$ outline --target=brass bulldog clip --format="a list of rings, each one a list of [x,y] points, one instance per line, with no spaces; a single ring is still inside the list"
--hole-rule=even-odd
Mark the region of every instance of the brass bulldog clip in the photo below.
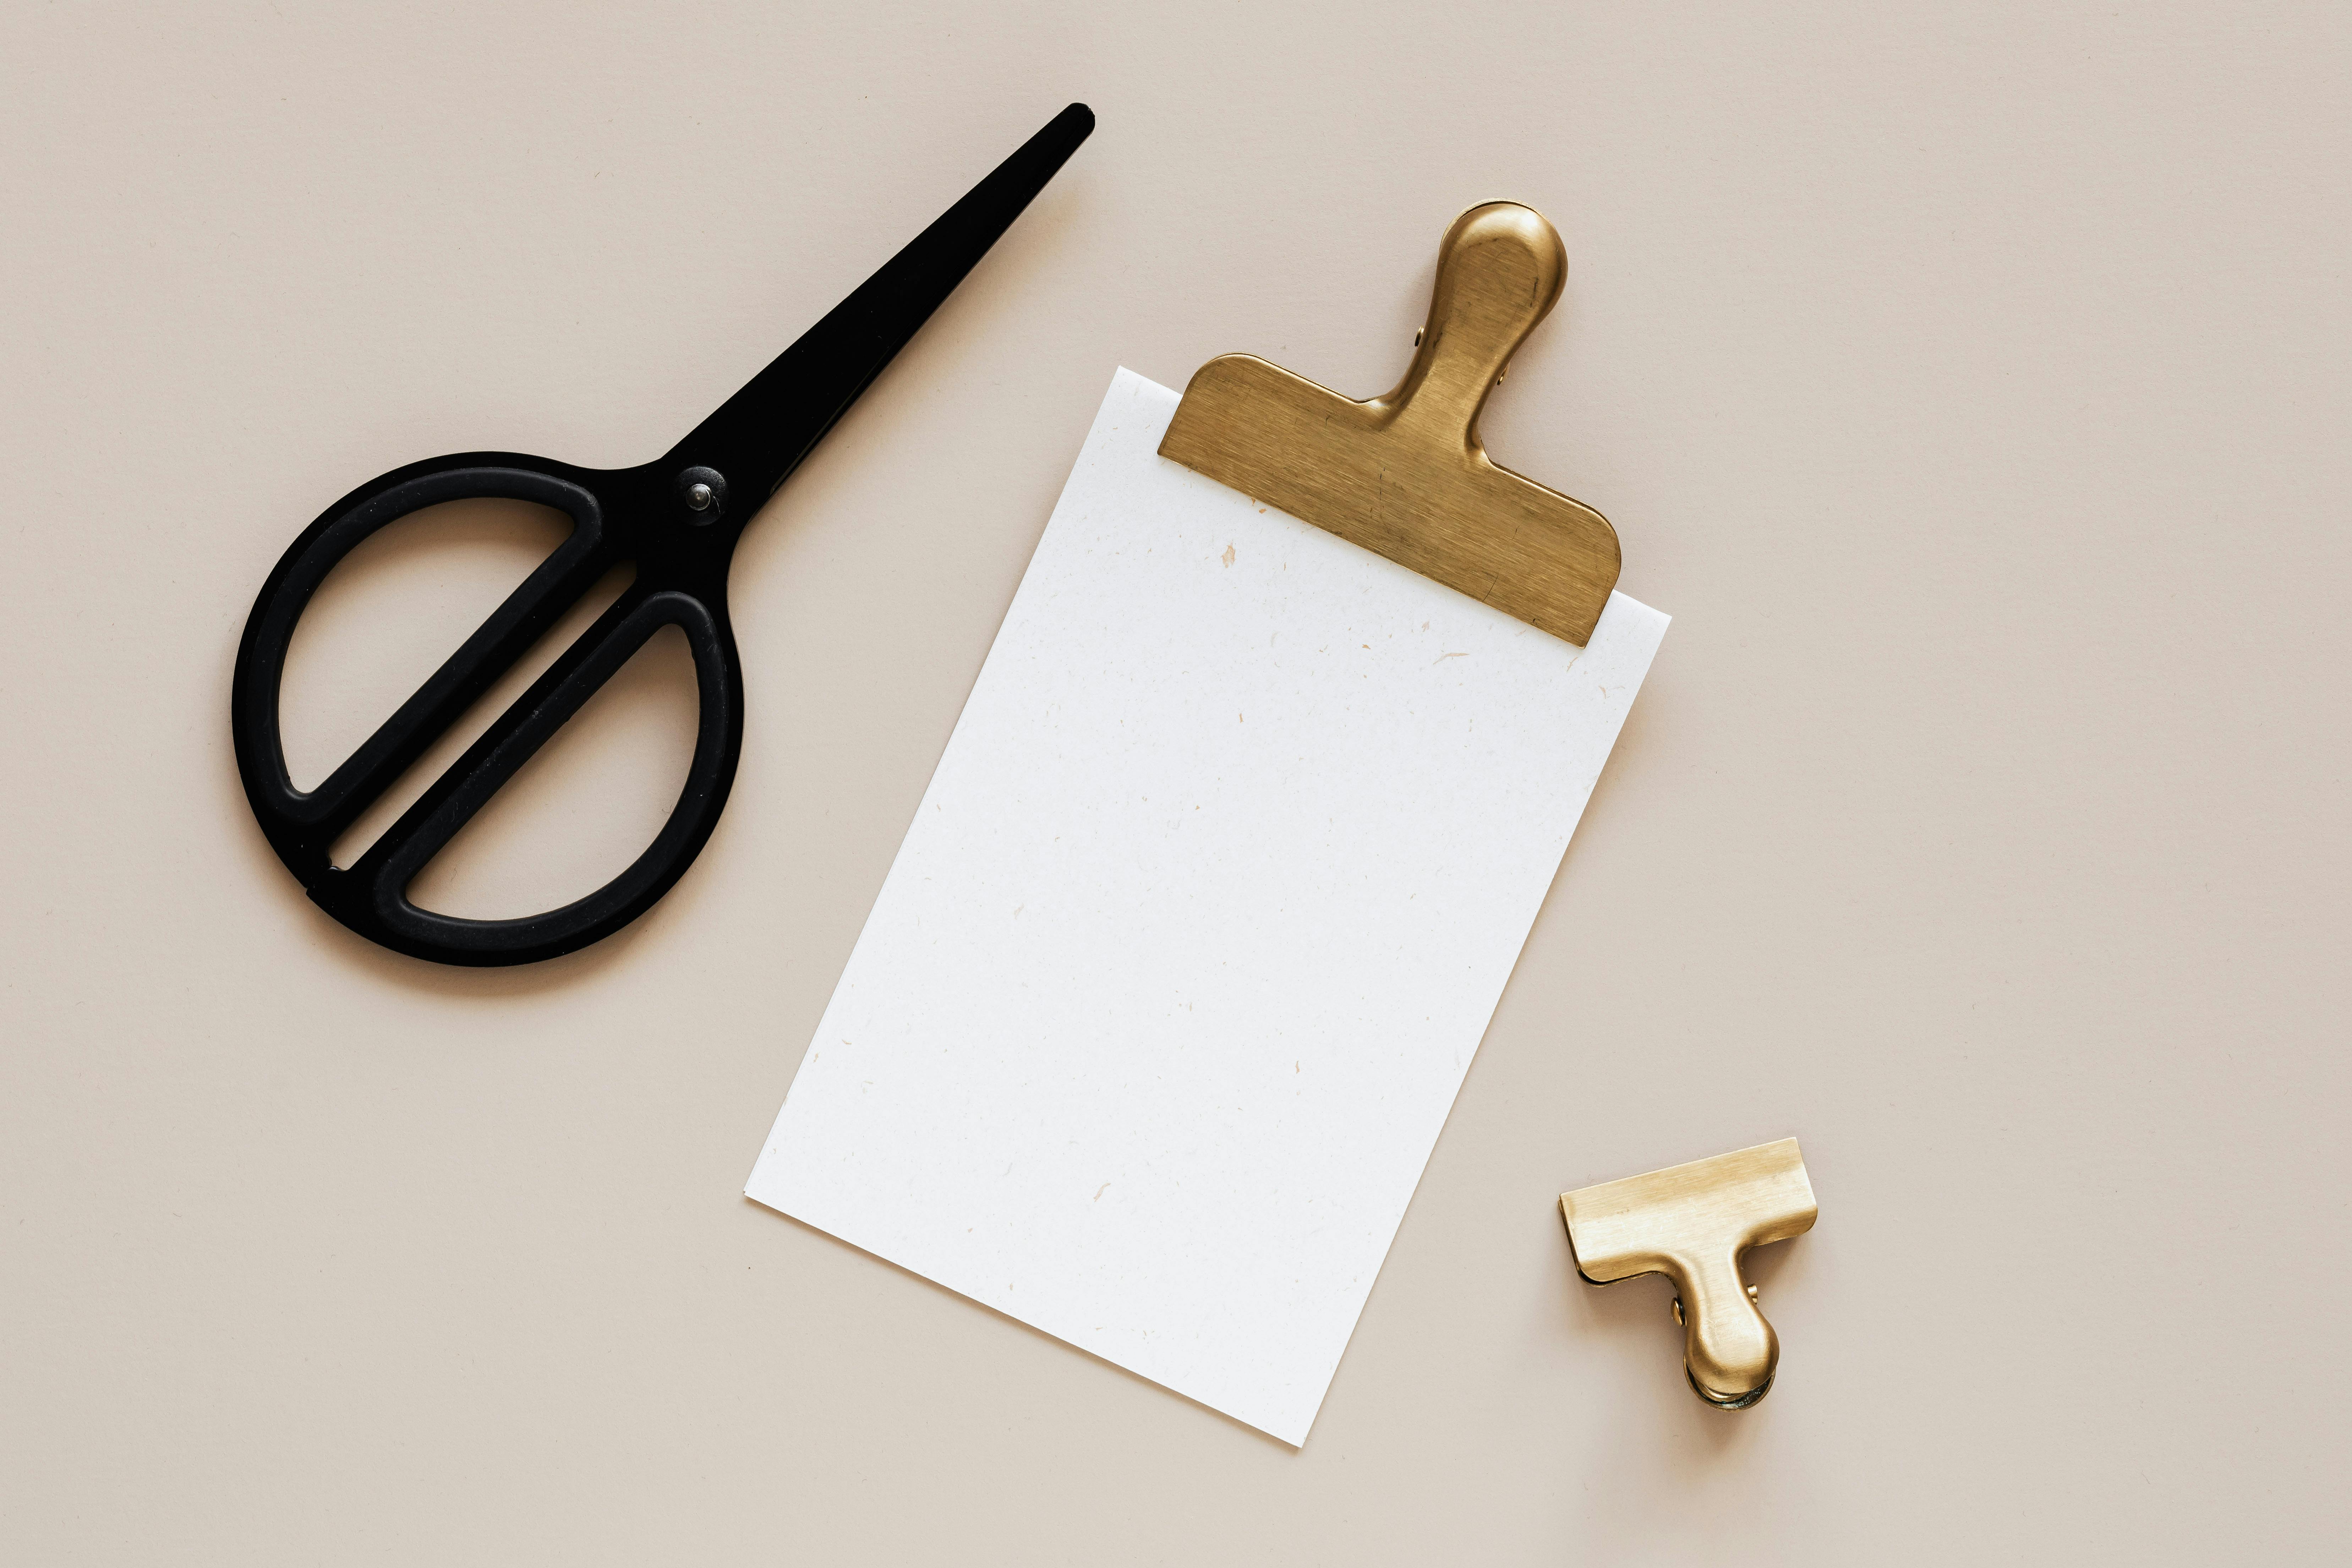
[[[1796,1140],[1786,1140],[1564,1194],[1559,1200],[1579,1270],[1587,1280],[1602,1285],[1652,1271],[1669,1275],[1679,1290],[1674,1314],[1685,1329],[1686,1373],[1693,1388],[1705,1401],[1728,1411],[1759,1402],[1771,1387],[1779,1354],[1778,1337],[1759,1309],[1756,1289],[1743,1281],[1740,1260],[1749,1248],[1790,1238],[1812,1228],[1819,1212]]]

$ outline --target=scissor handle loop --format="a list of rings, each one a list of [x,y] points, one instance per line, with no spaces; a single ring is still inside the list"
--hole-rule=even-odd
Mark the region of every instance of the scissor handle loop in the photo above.
[[[686,592],[672,590],[624,596],[348,871],[330,870],[311,897],[345,925],[397,951],[446,963],[487,966],[532,962],[585,947],[626,925],[664,896],[697,858],[722,813],[740,758],[742,721],[739,667],[729,627],[709,605]],[[673,624],[684,632],[694,658],[698,710],[697,743],[678,799],[652,843],[618,876],[582,899],[555,910],[511,920],[473,920],[426,910],[408,900],[404,889],[473,815],[659,630]]]
[[[641,558],[642,530],[613,519],[614,500],[633,510],[635,471],[605,476],[516,454],[468,454],[395,469],[342,500],[293,543],[263,586],[240,644],[232,692],[232,739],[248,797],[269,844],[320,907],[360,935],[410,955],[461,965],[504,965],[558,956],[609,935],[659,900],[698,856],[724,806],[740,755],[742,718],[740,669],[724,608],[724,553],[692,563]],[[405,889],[477,811],[664,625],[679,626],[694,655],[698,708],[697,746],[677,803],[650,847],[604,888],[559,909],[515,920],[477,921],[425,910],[408,900]],[[335,565],[379,529],[424,507],[469,497],[532,500],[569,513],[572,533],[394,714],[314,791],[296,790],[285,767],[278,704],[284,661],[301,613]],[[611,564],[638,556],[638,578],[348,870],[331,864],[332,843],[577,601]]]
[[[329,826],[338,834],[387,787],[589,586],[604,553],[604,512],[593,492],[529,458],[498,453],[509,462],[478,462],[470,456],[439,459],[384,474],[331,508],[290,545],[261,588],[241,641],[233,679],[232,733],[247,795],[271,839]],[[297,790],[285,764],[279,702],[285,661],[300,616],[332,569],[366,540],[391,523],[429,506],[461,499],[509,499],[538,502],[570,514],[573,532],[393,715],[313,791]],[[306,867],[288,859],[307,883]]]

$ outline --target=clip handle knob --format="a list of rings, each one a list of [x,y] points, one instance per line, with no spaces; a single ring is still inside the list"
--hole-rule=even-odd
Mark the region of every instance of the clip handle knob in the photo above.
[[[1772,1384],[1780,1352],[1777,1335],[1742,1279],[1737,1256],[1728,1253],[1674,1261],[1665,1270],[1682,1293],[1686,1374],[1694,1390],[1709,1403],[1727,1409],[1741,1409],[1761,1399]]]
[[[1456,218],[1443,237],[1429,311],[1414,356],[1401,384],[1373,405],[1394,423],[1460,445],[1467,453],[1483,451],[1475,428],[1484,404],[1501,378],[1513,353],[1554,307],[1562,293],[1569,267],[1558,230],[1542,214],[1515,202],[1491,202],[1467,210]]]

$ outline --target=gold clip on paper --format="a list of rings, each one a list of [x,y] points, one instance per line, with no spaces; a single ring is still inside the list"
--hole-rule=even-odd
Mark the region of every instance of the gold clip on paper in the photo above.
[[[1748,1249],[1795,1237],[1813,1228],[1818,1210],[1796,1139],[1786,1140],[1565,1194],[1559,1200],[1579,1271],[1596,1285],[1653,1272],[1667,1274],[1678,1289],[1674,1313],[1685,1329],[1686,1373],[1694,1390],[1711,1405],[1731,1411],[1761,1400],[1772,1385],[1779,1352],[1778,1338],[1741,1274],[1740,1261]]]
[[[1539,212],[1499,201],[1465,211],[1444,234],[1428,318],[1403,380],[1387,395],[1359,403],[1249,354],[1220,355],[1193,374],[1158,453],[1579,647],[1587,645],[1620,574],[1620,546],[1611,523],[1591,508],[1499,467],[1487,457],[1477,432],[1478,416],[1515,351],[1559,299],[1568,267],[1559,235]]]

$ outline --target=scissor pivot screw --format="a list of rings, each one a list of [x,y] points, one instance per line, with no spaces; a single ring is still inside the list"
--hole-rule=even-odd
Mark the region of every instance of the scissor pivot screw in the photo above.
[[[676,494],[687,510],[687,521],[697,525],[708,524],[717,520],[724,510],[727,499],[727,482],[716,468],[696,466],[688,468],[676,476]]]

